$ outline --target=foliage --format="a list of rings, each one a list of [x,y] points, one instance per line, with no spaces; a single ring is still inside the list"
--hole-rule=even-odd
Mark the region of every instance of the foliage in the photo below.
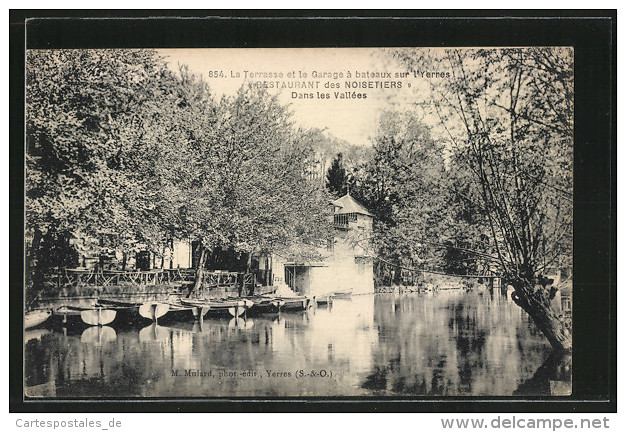
[[[33,239],[28,258],[31,267],[42,273],[51,267],[74,264],[67,260],[83,242],[69,243],[72,238],[100,239],[113,236],[116,249],[127,250],[141,245],[152,245],[159,241],[160,182],[155,168],[161,164],[164,126],[157,119],[168,108],[173,77],[155,52],[148,50],[29,50],[27,54],[26,75],[26,230]],[[65,251],[55,255],[48,252],[59,248]]]
[[[311,157],[310,132],[294,129],[286,108],[264,91],[241,89],[236,95],[215,99],[206,84],[183,67],[175,75],[155,52],[150,50],[31,50],[27,54],[26,224],[32,238],[30,264],[41,271],[48,267],[69,264],[61,259],[51,260],[44,266],[37,256],[49,249],[51,240],[69,247],[71,238],[95,239],[85,247],[122,251],[145,249],[160,253],[166,238],[187,237],[200,241],[205,248],[223,247],[246,251],[260,248],[268,251],[299,242],[319,243],[326,240],[328,197],[321,186],[307,182],[304,169]],[[84,242],[74,242],[70,248],[80,247]]]
[[[447,274],[472,275],[487,274],[496,269],[493,260],[488,257],[496,254],[489,236],[489,227],[486,221],[484,208],[471,172],[467,166],[466,161],[456,155],[452,155],[449,159],[443,188],[444,198],[443,210],[441,214],[442,221],[440,225],[442,229],[439,241],[445,249],[439,267]]]
[[[404,112],[388,111],[381,115],[379,129],[374,141],[372,158],[356,171],[353,189],[355,197],[366,203],[375,215],[375,227],[374,240],[381,258],[388,259],[399,264],[411,266],[423,265],[427,260],[431,265],[437,253],[430,247],[425,247],[424,240],[439,241],[443,230],[442,223],[445,170],[442,146],[432,138],[429,127],[414,119],[415,113],[411,111]]]
[[[183,71],[183,82],[190,88],[187,94],[192,96],[172,122],[182,129],[187,139],[176,147],[175,159],[169,166],[169,183],[173,189],[172,194],[178,198],[175,203],[174,225],[180,233],[201,241],[207,247],[234,247],[240,250],[250,251],[258,248],[270,251],[276,247],[291,242],[317,238],[318,233],[314,232],[320,225],[317,214],[323,214],[326,197],[317,185],[310,183],[303,177],[307,148],[302,146],[302,131],[296,131],[291,125],[288,112],[275,98],[262,91],[241,89],[235,96],[223,98],[216,102],[204,101],[209,92],[201,81]]]
[[[573,86],[573,70],[572,51],[568,48],[513,48],[515,49],[435,50],[420,52],[400,50],[393,53],[411,69],[427,66],[431,70],[450,71],[450,79],[431,81],[432,98],[429,102],[458,160],[463,160],[472,173],[473,193],[479,198],[497,256],[497,261],[506,282],[515,286],[515,299],[534,319],[556,349],[571,348],[571,336],[566,326],[550,307],[553,292],[545,275],[552,266],[566,266],[571,255],[572,216]]]
[[[346,170],[342,162],[343,154],[339,152],[333,160],[331,165],[326,174],[326,186],[330,193],[331,193],[337,197],[341,197],[347,193],[348,178],[346,174]]]

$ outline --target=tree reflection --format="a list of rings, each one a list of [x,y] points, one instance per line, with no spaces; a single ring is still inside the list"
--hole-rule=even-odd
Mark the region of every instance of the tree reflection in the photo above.
[[[549,354],[550,347],[519,307],[499,296],[457,290],[445,292],[396,296],[392,295],[360,296],[334,302],[332,308],[313,309],[308,312],[265,315],[246,320],[206,319],[201,323],[160,320],[158,325],[81,329],[59,329],[31,335],[25,342],[25,378],[29,396],[53,395],[60,398],[101,397],[355,396],[405,394],[422,396],[543,394],[562,390],[563,374],[547,373],[567,370],[547,366],[536,370]],[[332,379],[295,379],[293,375],[299,369],[332,371]],[[291,377],[267,379],[267,371],[291,373]],[[185,371],[213,371],[211,376],[185,376]],[[239,374],[250,370],[257,372],[256,378]],[[219,376],[220,371],[235,371],[236,375]],[[171,376],[176,369],[181,376]]]
[[[557,352],[553,352],[545,361],[532,377],[524,382],[512,393],[517,396],[538,395],[564,396],[571,395],[571,371],[572,359],[571,354],[564,354]]]
[[[375,311],[375,322],[378,326],[380,342],[374,356],[375,367],[362,384],[364,388],[384,393],[432,396],[459,395],[511,395],[519,383],[531,377],[537,364],[541,364],[550,348],[536,332],[533,325],[521,311],[503,297],[481,293],[457,291],[448,291],[426,295],[402,297],[382,296],[377,299]]]

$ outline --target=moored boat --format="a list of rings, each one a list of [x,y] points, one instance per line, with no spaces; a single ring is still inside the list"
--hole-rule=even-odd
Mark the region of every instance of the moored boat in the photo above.
[[[51,314],[51,310],[36,310],[30,311],[25,313],[24,318],[24,328],[28,329],[36,327],[44,323],[50,318]]]
[[[165,318],[167,322],[178,321],[188,321],[192,319],[197,321],[203,319],[210,309],[210,305],[185,305],[178,299],[169,302],[169,312]]]
[[[334,298],[340,298],[338,299],[344,298],[348,298],[352,296],[352,290],[344,290],[342,291],[337,291],[331,294],[331,297]]]
[[[309,298],[302,296],[295,297],[282,297],[278,299],[279,303],[279,311],[300,311],[307,310],[311,304],[311,300]]]
[[[266,296],[257,296],[255,297],[251,297],[250,299],[254,304],[250,311],[250,315],[259,315],[265,313],[279,313],[280,302],[278,299]]]
[[[326,305],[332,303],[336,299],[340,299],[349,298],[353,295],[351,290],[345,290],[343,291],[338,291],[321,294],[314,297],[316,304]]]
[[[54,315],[59,317],[63,324],[82,324],[102,326],[110,324],[115,319],[117,312],[111,309],[95,306],[89,307],[61,306],[54,311]]]
[[[277,296],[257,296],[247,298],[254,303],[254,304],[250,311],[252,315],[258,315],[264,313],[278,313],[282,311],[302,311],[307,309],[312,306],[312,301],[310,298],[303,296],[293,296],[289,297]]]
[[[285,311],[300,311],[307,310],[311,304],[311,300],[309,298],[302,296],[296,296],[294,297],[275,297],[271,298],[271,303],[276,307],[278,312]]]
[[[129,322],[133,322],[145,320],[150,320],[154,322],[168,313],[170,305],[168,303],[160,302],[135,302],[122,300],[106,299],[99,299],[96,305],[117,311],[119,315],[120,321]]]
[[[229,299],[181,299],[180,301],[183,306],[199,308],[208,308],[207,313],[208,316],[220,316],[229,315],[235,317],[241,316],[254,305],[254,302],[248,299],[238,298],[233,298]]]

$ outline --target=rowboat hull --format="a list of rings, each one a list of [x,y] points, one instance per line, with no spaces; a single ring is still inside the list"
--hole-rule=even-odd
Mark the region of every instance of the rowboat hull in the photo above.
[[[169,310],[169,304],[165,303],[144,303],[138,308],[138,312],[140,316],[146,319],[156,322],[158,318],[160,318],[167,314]]]
[[[315,299],[316,304],[325,305],[331,304],[336,299],[342,299],[349,298],[353,295],[351,291],[339,291],[337,292],[333,292],[320,295],[316,296]]]
[[[249,299],[254,303],[250,310],[250,315],[273,314],[290,311],[294,312],[307,310],[312,306],[312,302],[310,298],[302,296],[291,297],[265,296],[249,297]]]
[[[115,320],[117,313],[117,311],[101,307],[85,308],[79,307],[63,306],[54,311],[54,315],[60,320],[63,325],[84,324],[92,326],[101,326],[109,324]]]
[[[28,329],[36,327],[42,324],[48,320],[51,315],[51,311],[47,310],[39,310],[25,313],[24,320],[24,328]]]
[[[114,310],[118,313],[120,322],[130,323],[148,320],[154,322],[168,313],[170,304],[161,302],[147,302],[143,303],[115,300],[100,299],[96,305],[104,307]]]
[[[311,300],[306,297],[272,297],[259,301],[255,301],[253,312],[260,313],[276,313],[290,311],[303,311],[308,309],[311,305]]]
[[[94,309],[82,311],[80,315],[83,322],[89,325],[94,326],[102,326],[107,325],[114,321],[116,316],[117,312],[114,310],[99,308]]]
[[[308,309],[311,304],[310,299],[305,297],[298,297],[296,298],[281,298],[279,301],[280,306],[279,307],[279,311],[303,311]]]
[[[207,316],[228,316],[237,317],[241,316],[249,309],[253,306],[253,302],[249,300],[244,299],[230,300],[232,299],[218,300],[203,300],[181,299],[181,304],[184,306],[198,308],[209,308],[206,312]]]
[[[280,310],[280,305],[278,301],[268,300],[260,300],[262,301],[255,302],[254,305],[249,312],[251,316],[257,316],[263,314],[277,314]]]
[[[169,311],[162,321],[173,322],[179,321],[184,322],[192,320],[196,321],[200,321],[206,316],[210,309],[208,306],[186,306],[179,302],[171,302],[169,305]]]

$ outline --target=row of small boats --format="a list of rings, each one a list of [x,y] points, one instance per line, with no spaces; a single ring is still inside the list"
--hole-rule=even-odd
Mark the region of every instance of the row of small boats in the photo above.
[[[193,319],[200,320],[206,317],[228,316],[237,318],[243,316],[253,316],[261,314],[306,310],[315,305],[328,303],[332,302],[333,295],[327,295],[313,298],[302,296],[285,297],[263,295],[265,296],[231,297],[219,299],[198,299],[175,297],[165,301],[158,301],[138,302],[121,299],[98,299],[94,305],[84,307],[64,305],[54,310],[38,310],[25,313],[25,329],[36,327],[51,319],[64,324],[78,323],[93,326],[100,326],[107,325],[116,320],[122,322],[131,323],[149,320],[155,322],[160,319],[164,320],[183,321]],[[335,297],[345,296],[341,294]]]

